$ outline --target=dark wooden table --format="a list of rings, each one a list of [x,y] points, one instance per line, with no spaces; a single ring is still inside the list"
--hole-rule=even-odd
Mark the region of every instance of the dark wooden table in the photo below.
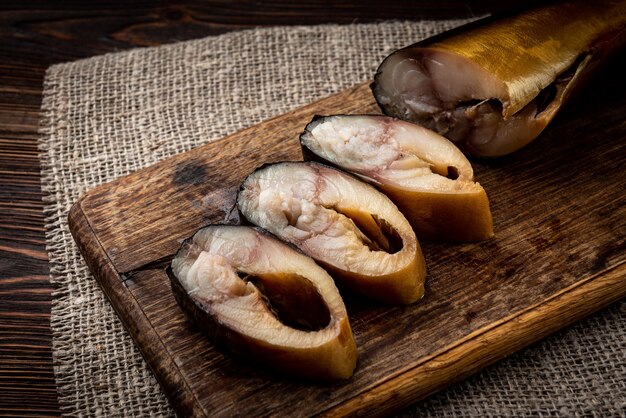
[[[0,415],[59,415],[59,410],[52,366],[50,319],[51,294],[53,290],[48,277],[49,268],[45,245],[45,228],[37,146],[39,110],[45,69],[52,64],[140,46],[157,45],[218,34],[258,26],[306,24],[369,22],[385,19],[409,19],[466,17],[496,12],[530,2],[476,1],[447,0],[416,2],[340,1],[286,0],[270,4],[248,1],[121,2],[113,0],[105,3],[74,1],[49,1],[29,2],[28,7],[21,2],[3,1],[0,8]]]

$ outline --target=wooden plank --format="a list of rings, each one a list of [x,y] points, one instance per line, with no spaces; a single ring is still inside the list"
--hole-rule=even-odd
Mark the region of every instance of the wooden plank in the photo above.
[[[370,415],[382,414],[398,410],[451,384],[462,380],[486,366],[565,326],[569,325],[600,308],[618,300],[626,294],[625,265],[622,264],[610,270],[578,282],[538,304],[530,306],[525,310],[505,318],[492,326],[470,334],[457,345],[427,358],[421,363],[399,375],[377,385],[370,390],[360,394],[338,406],[326,411],[322,415],[342,416],[355,415],[353,412],[366,409]]]
[[[623,191],[626,156],[620,136],[611,131],[602,144],[590,144],[578,125],[559,124],[539,141],[508,158],[474,163],[476,176],[490,196],[497,237],[487,241],[462,245],[422,243],[428,267],[427,297],[408,308],[375,305],[349,295],[345,297],[360,355],[356,373],[349,381],[330,385],[305,384],[235,360],[217,350],[189,325],[175,303],[163,268],[182,240],[207,223],[238,220],[231,210],[237,185],[253,168],[265,162],[300,157],[297,136],[314,114],[373,112],[377,110],[366,83],[333,96],[101,186],[86,194],[72,210],[70,226],[83,254],[175,406],[181,410],[215,416],[282,413],[297,415],[324,413],[345,415],[366,407],[383,413],[394,410],[449,384],[626,294],[625,281],[626,196]],[[616,112],[607,114],[608,119],[622,117]]]
[[[70,4],[66,1],[20,2],[7,0],[2,3],[0,26],[3,41],[0,46],[0,181],[0,244],[2,255],[0,266],[0,286],[5,290],[0,298],[0,381],[5,382],[0,400],[0,415],[44,415],[55,416],[59,415],[52,364],[50,322],[51,286],[45,246],[43,208],[37,145],[40,105],[45,69],[52,64],[140,46],[153,45],[191,39],[259,26],[336,23],[369,22],[384,19],[407,19],[467,17],[517,7],[526,3],[518,0],[506,3],[490,0],[472,2],[471,10],[464,1],[456,0],[386,3],[339,1],[333,3],[333,13],[329,14],[327,5],[319,2],[285,1],[273,4],[239,0],[235,2],[205,1],[150,2],[128,8],[126,2],[108,2],[104,4]]]
[[[244,177],[261,164],[272,161],[301,159],[301,153],[296,139],[303,128],[303,121],[310,120],[316,112],[373,112],[377,110],[368,87],[364,84],[343,94],[335,100],[326,101],[322,108],[314,104],[234,134],[227,139],[202,146],[92,190],[80,202],[94,231],[110,259],[121,272],[129,271],[173,253],[179,246],[177,239],[190,235],[201,226],[213,222],[219,222],[229,215],[234,203],[235,193]],[[154,234],[156,225],[178,233],[161,232]],[[132,202],[136,202],[132,214],[124,210]],[[132,231],[132,234],[119,234],[121,230]]]

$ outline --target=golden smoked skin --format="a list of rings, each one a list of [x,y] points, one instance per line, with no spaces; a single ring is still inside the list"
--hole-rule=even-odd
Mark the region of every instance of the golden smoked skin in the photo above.
[[[331,277],[311,259],[268,234],[250,227],[240,226],[213,225],[200,230],[190,239],[184,242],[167,271],[175,297],[183,310],[191,319],[212,341],[244,359],[290,375],[323,381],[347,379],[352,376],[357,360],[357,350],[344,304]],[[300,324],[307,323],[307,328],[285,324],[286,318],[300,320]]]
[[[376,115],[337,115],[321,117],[317,115],[301,135],[300,140],[305,160],[319,161],[352,173],[367,182],[374,185],[393,201],[411,224],[419,239],[453,242],[467,242],[484,240],[493,236],[493,222],[487,195],[483,187],[474,181],[472,167],[466,157],[446,138],[415,124],[386,116]]]
[[[505,18],[484,26],[480,26],[466,33],[456,33],[448,38],[419,44],[419,48],[425,47],[449,51],[475,63],[492,74],[506,86],[507,96],[503,102],[504,117],[508,117],[518,112],[533,99],[561,73],[569,67],[582,54],[600,46],[623,32],[626,22],[626,1],[569,1],[549,5],[530,10],[520,15]]]
[[[481,157],[496,157],[513,152],[527,144],[542,132],[574,90],[578,89],[583,83],[608,56],[623,47],[626,37],[626,1],[567,1],[536,7],[516,15],[499,18],[488,18],[442,34],[397,51],[385,59],[379,68],[372,88],[381,108],[387,114],[416,122],[436,131],[452,140],[466,153]],[[447,69],[434,93],[408,87],[403,91],[396,82],[406,75],[404,82],[411,84],[410,73],[416,68],[424,70],[418,77],[437,79],[438,66]],[[425,83],[427,90],[433,85]]]
[[[493,222],[487,195],[484,189],[474,191],[444,194],[423,192],[405,189],[388,184],[380,184],[379,188],[395,203],[411,223],[420,238],[436,241],[457,242],[469,242],[480,241],[494,237]]]
[[[306,162],[285,162],[266,165],[249,175],[241,186],[237,201],[238,209],[248,221],[272,233],[295,246],[314,259],[345,286],[371,299],[391,304],[407,304],[415,302],[423,296],[426,273],[425,262],[414,232],[406,219],[392,202],[383,194],[371,186],[348,174],[321,164]]]

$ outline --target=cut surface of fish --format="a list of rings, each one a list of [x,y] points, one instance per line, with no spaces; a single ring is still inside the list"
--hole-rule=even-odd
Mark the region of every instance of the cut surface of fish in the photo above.
[[[418,123],[449,138],[467,153],[484,157],[496,157],[516,151],[537,137],[554,117],[574,89],[579,87],[610,54],[622,48],[626,39],[626,1],[572,1],[547,4],[512,16],[488,18],[425,40],[390,54],[378,68],[372,88],[378,104],[386,114]]]
[[[461,242],[482,240],[493,236],[493,224],[487,196],[482,186],[474,181],[473,170],[469,161],[453,143],[436,133],[415,124],[386,116],[372,115],[337,115],[316,118],[308,124],[300,138],[305,159],[319,160],[353,173],[381,190],[394,202],[411,223],[418,237],[432,240]]]
[[[248,360],[253,360],[268,368],[292,375],[317,380],[333,380],[350,378],[355,368],[357,357],[356,347],[343,301],[331,277],[309,257],[266,233],[251,227],[215,225],[201,229],[191,238],[184,242],[168,269],[173,291],[179,304],[197,326],[217,344]]]
[[[348,174],[321,164],[309,162],[285,162],[263,166],[248,176],[241,186],[237,201],[239,210],[248,221],[265,229],[297,247],[317,261],[345,286],[373,299],[392,304],[405,304],[414,302],[423,296],[426,269],[422,253],[414,232],[406,219],[392,202],[383,194],[371,186]]]

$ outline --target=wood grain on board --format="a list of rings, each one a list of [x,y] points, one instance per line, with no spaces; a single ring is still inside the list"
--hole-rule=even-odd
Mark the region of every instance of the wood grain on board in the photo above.
[[[465,18],[522,6],[533,2],[517,0],[506,2],[491,0],[471,1],[455,0],[407,1],[389,2],[340,0],[332,2],[332,13],[326,0],[279,0],[268,2],[245,0],[183,0],[82,2],[69,0],[23,1],[4,0],[0,6],[0,174],[0,342],[0,415],[21,416],[58,416],[59,409],[52,363],[52,336],[50,328],[51,294],[54,288],[50,281],[45,239],[45,219],[38,150],[40,105],[46,68],[53,64],[137,47],[158,45],[262,26],[373,22],[384,19],[418,20],[432,18]]]
[[[415,2],[335,1],[330,13],[328,2],[313,0],[300,1],[286,0],[267,2],[236,0],[123,2],[114,0],[105,2],[47,1],[16,2],[9,0],[0,5],[0,146],[0,303],[0,415],[58,415],[51,349],[50,312],[52,285],[48,277],[49,269],[45,246],[43,206],[37,145],[39,110],[46,67],[52,64],[142,46],[157,45],[255,27],[276,25],[371,22],[386,19],[418,20],[432,18],[464,18],[528,5],[531,1],[478,1],[444,0]],[[609,137],[625,137],[623,116],[626,112],[626,95],[623,75],[626,67],[622,56],[621,64],[600,76],[568,110],[552,124],[562,133],[587,138],[576,143],[591,153]],[[613,173],[624,182],[624,171]],[[601,168],[605,161],[594,160]],[[548,138],[556,138],[550,128]]]
[[[366,83],[172,158],[96,188],[86,194],[72,209],[69,224],[85,259],[179,412],[210,416],[281,413],[299,415],[323,413],[346,415],[365,408],[378,412],[395,411],[626,295],[625,236],[626,196],[623,189],[626,160],[622,138],[626,129],[620,109],[581,106],[573,111],[602,111],[602,123],[581,124],[568,122],[567,114],[537,141],[514,155],[496,160],[474,162],[475,174],[490,196],[496,237],[483,242],[468,244],[438,244],[421,242],[428,268],[427,295],[421,302],[405,307],[382,306],[345,294],[345,299],[359,351],[359,362],[354,376],[346,382],[327,385],[305,383],[272,373],[223,354],[189,324],[174,300],[164,268],[182,240],[209,223],[236,222],[235,193],[242,179],[252,170],[265,162],[301,159],[297,137],[314,114],[369,113],[378,111]],[[589,142],[590,132],[604,141]]]

